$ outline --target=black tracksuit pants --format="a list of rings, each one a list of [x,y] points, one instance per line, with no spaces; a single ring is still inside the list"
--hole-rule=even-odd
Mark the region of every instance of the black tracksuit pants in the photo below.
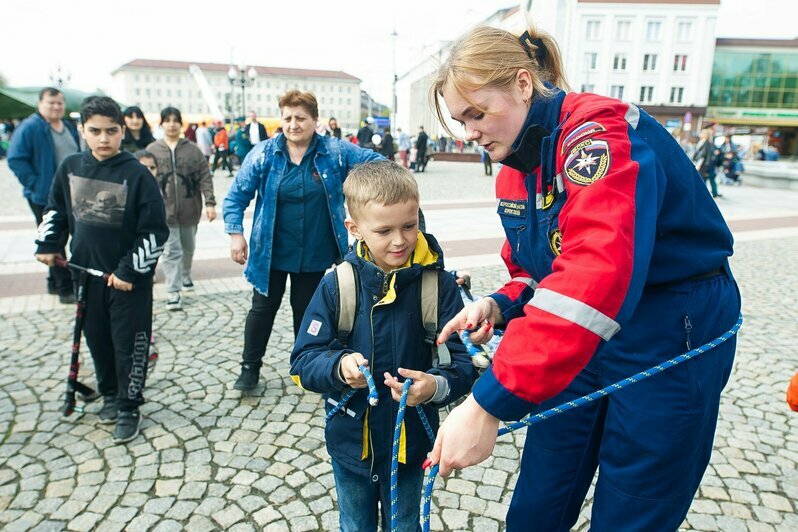
[[[142,391],[145,385],[149,345],[152,323],[152,280],[138,281],[131,292],[124,292],[108,287],[102,279],[89,278],[86,290],[86,307],[83,331],[94,362],[99,392],[107,399],[117,399],[119,410],[130,411],[144,403]]]
[[[325,271],[315,272],[290,273],[283,271],[271,270],[269,280],[269,295],[265,296],[253,289],[252,306],[245,321],[245,334],[243,356],[243,362],[255,364],[260,367],[273,327],[274,321],[285,291],[287,276],[291,277],[290,300],[293,316],[293,329],[295,339],[299,329],[305,312],[316,289],[324,275]]]

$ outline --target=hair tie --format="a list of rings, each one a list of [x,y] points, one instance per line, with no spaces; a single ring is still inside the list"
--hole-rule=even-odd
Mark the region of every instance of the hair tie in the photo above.
[[[541,66],[546,56],[546,49],[543,42],[540,38],[532,39],[528,31],[525,31],[519,38],[519,40],[530,59],[535,60]],[[529,45],[530,41],[535,47],[534,55]]]

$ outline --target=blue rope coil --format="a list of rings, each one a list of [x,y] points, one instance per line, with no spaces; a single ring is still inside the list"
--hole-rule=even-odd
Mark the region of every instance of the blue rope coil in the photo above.
[[[525,418],[498,431],[498,437],[521,428],[531,426],[554,416],[561,414],[612,394],[632,384],[653,376],[715,348],[737,334],[743,322],[743,317],[741,313],[736,323],[732,328],[717,338],[703,345],[655,366],[596,391],[542,412]],[[424,532],[429,532],[430,527],[431,498],[435,480],[440,466],[436,463],[430,470],[425,484],[423,502],[422,528]]]
[[[394,531],[398,529],[398,467],[399,463],[398,458],[401,433],[401,428],[403,423],[409,389],[412,384],[413,380],[409,378],[403,383],[402,393],[397,414],[392,447],[392,456],[390,476],[390,530]]]
[[[366,366],[360,365],[358,368],[366,379],[369,391],[368,397],[368,401],[371,406],[375,406],[378,404],[379,398],[375,383],[372,375]],[[326,420],[328,421],[344,408],[349,400],[353,397],[357,390],[355,388],[351,388],[342,395],[338,403],[330,411],[326,416]]]

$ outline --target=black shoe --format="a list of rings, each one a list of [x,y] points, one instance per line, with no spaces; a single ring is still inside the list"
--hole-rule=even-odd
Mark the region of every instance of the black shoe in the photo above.
[[[119,413],[116,401],[113,397],[105,397],[103,403],[103,405],[98,413],[98,423],[103,424],[113,424],[117,421]]]
[[[47,293],[50,295],[59,295],[59,291],[57,287],[54,279],[49,279],[48,277],[47,284]]]
[[[113,438],[114,443],[126,443],[131,441],[137,437],[139,433],[141,418],[139,411],[138,409],[131,411],[119,411]]]
[[[193,288],[194,284],[191,278],[188,277],[182,280],[182,287],[185,288]]]
[[[241,373],[234,385],[234,389],[247,392],[255,389],[258,383],[259,377],[260,366],[250,363],[243,363],[241,367]]]
[[[64,292],[59,294],[59,302],[62,304],[66,304],[68,305],[76,303],[76,299],[74,293],[70,291],[71,292]]]

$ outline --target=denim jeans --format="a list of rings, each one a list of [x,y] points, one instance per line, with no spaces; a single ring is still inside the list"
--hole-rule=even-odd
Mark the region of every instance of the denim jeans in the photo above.
[[[340,528],[342,532],[364,532],[377,530],[378,502],[381,510],[382,530],[389,530],[390,512],[390,477],[373,480],[367,474],[359,474],[346,469],[333,459],[332,464],[338,498]],[[419,514],[424,476],[424,471],[419,465],[408,467],[400,464],[398,479],[398,532],[413,532],[420,531]]]

